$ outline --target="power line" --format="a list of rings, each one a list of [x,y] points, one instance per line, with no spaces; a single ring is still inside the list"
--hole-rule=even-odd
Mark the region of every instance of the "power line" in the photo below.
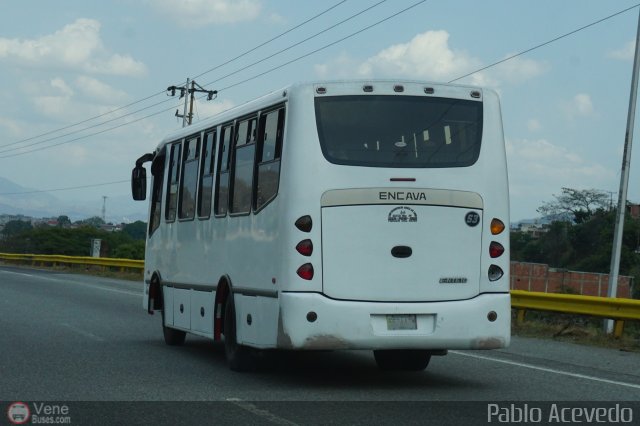
[[[28,151],[12,154],[8,155],[0,156],[0,159],[14,157],[19,156],[38,151],[45,150],[55,147],[78,141],[79,140],[105,133],[109,131],[117,129],[146,119],[172,110],[176,107],[174,106],[171,107],[131,121],[127,122],[99,131],[78,137],[73,139],[50,145],[43,147],[36,148]]]
[[[378,2],[313,35],[293,44],[288,47],[251,64],[236,70],[212,82],[205,84],[207,86],[245,70],[318,36],[346,22],[355,18],[387,1],[388,0],[382,0]],[[165,100],[127,114],[71,132],[22,146],[4,150],[0,150],[0,154],[5,154],[9,152],[18,151],[34,146],[39,145],[87,130],[98,127],[159,105],[168,101]],[[39,148],[8,155],[0,155],[0,159],[22,155],[41,150],[62,145],[92,136],[130,124],[140,121],[140,119],[133,121],[99,131],[63,142]],[[280,68],[323,49],[329,47],[394,17],[401,13],[418,5],[427,0],[422,0],[414,5],[380,21],[375,24],[350,35],[340,40],[285,64],[270,71]],[[316,15],[304,22],[309,22],[341,4],[343,1]],[[302,23],[281,34],[283,35],[302,25]],[[167,110],[161,111],[142,118],[149,118]],[[249,81],[267,73],[262,73],[245,81]],[[223,64],[227,64],[240,57],[246,54],[242,54],[232,60],[228,61]],[[235,87],[240,83],[230,86]],[[267,43],[263,43],[259,46],[263,46]],[[251,51],[256,50],[256,48],[249,50]],[[275,40],[278,36],[270,40]]]
[[[16,192],[0,193],[0,196],[13,195],[20,195],[38,193],[43,193],[73,190],[90,188],[111,185],[115,184],[128,183],[131,181],[129,180],[121,180],[119,181],[115,181],[95,184],[91,184],[79,186],[61,188],[42,190],[34,190],[30,191]]]
[[[0,146],[0,148],[16,145],[46,136],[75,127],[102,117],[109,115],[150,99],[166,92],[162,91],[153,94],[141,99],[109,111],[66,126],[33,136],[6,144]],[[235,61],[240,58],[293,31],[329,12],[348,0],[342,0],[328,8],[297,25],[258,45],[223,63],[200,74],[192,79],[194,79],[211,72],[219,68]],[[72,132],[42,141],[42,143],[57,139],[89,129],[115,120],[109,120],[107,121]],[[147,107],[125,115],[123,117],[136,113],[149,108]],[[156,106],[165,101],[152,105],[151,107]],[[26,146],[32,146],[36,144],[30,144]],[[0,152],[9,152],[5,150]]]
[[[382,0],[348,17],[343,20],[324,29],[302,40],[291,45],[272,54],[252,63],[237,69],[209,83],[205,84],[206,87],[224,79],[261,63],[276,56],[302,44],[343,24],[363,14],[387,1],[388,0]]]
[[[298,57],[282,64],[218,90],[218,92],[230,89],[265,75],[337,44],[365,31],[425,2],[427,0],[422,0],[406,8],[375,23],[361,29],[342,38]],[[528,49],[487,66],[478,69],[474,71],[450,81],[453,82],[512,59],[576,33],[585,29],[603,22],[639,6],[639,4],[630,7],[593,22],[577,29]],[[100,134],[131,124],[135,123],[171,110],[175,107],[171,107],[126,123],[125,123],[67,141],[52,145],[15,154],[0,156],[0,159],[5,158],[13,157],[26,154],[40,150],[47,149],[69,143]],[[205,86],[212,84],[208,82]]]
[[[278,66],[269,69],[263,72],[218,90],[218,92],[232,88],[265,75],[279,69],[326,49],[372,28],[397,16],[427,1],[428,0],[421,0],[404,9],[359,30],[352,33],[333,42],[316,49],[303,55],[297,57]]]
[[[0,148],[7,147],[29,141],[61,131],[72,128],[96,119],[102,117],[106,116],[150,99],[165,92],[163,91],[159,92],[128,104],[109,111],[104,113],[64,127],[53,130],[34,136],[13,142],[6,144],[0,146]],[[113,120],[110,120],[102,123],[62,135],[45,141],[51,140],[77,133],[86,129],[99,126],[100,125]],[[1,152],[7,152],[5,151],[0,151]],[[151,106],[158,105],[155,104]],[[135,112],[141,111],[139,110]]]
[[[596,25],[607,20],[624,13],[639,6],[639,3],[620,11],[569,32],[555,38],[539,44],[503,59],[469,73],[449,81],[451,83],[462,79],[495,66],[520,56],[552,43],[579,32],[583,30]]]
[[[550,40],[522,51],[514,55],[481,68],[450,81],[450,83],[456,81],[487,69],[547,45],[588,28],[603,22],[639,6],[640,3],[588,24]],[[313,51],[273,68],[249,78],[231,85],[219,90],[219,91],[226,90],[257,78],[325,49],[363,32],[408,10],[426,1],[427,0],[423,0],[384,19]],[[99,134],[141,121],[147,118],[172,110],[174,107],[172,107],[120,125],[91,134],[82,136],[75,139],[23,153],[6,156],[0,156],[0,158],[6,158],[20,155],[39,150],[46,149],[68,143]],[[48,190],[8,193],[0,193],[0,195],[12,195],[42,192],[48,192],[69,190],[100,186],[128,182],[128,180],[123,181],[109,182],[106,183]]]
[[[197,75],[191,78],[193,80],[218,69],[243,57],[250,53],[295,30],[316,19],[334,9],[340,5],[346,2],[348,0],[344,0],[335,4],[327,9],[312,17],[299,24],[272,38],[252,48],[229,60]]]
[[[108,123],[120,120],[140,112],[144,111],[172,100],[173,99],[169,98],[129,113],[95,124],[60,135],[17,147],[0,150],[0,154],[15,151],[17,151],[63,138],[69,136],[104,125]],[[113,129],[120,127],[120,125],[112,128]],[[36,151],[31,149],[30,153]],[[90,134],[83,137],[91,136]],[[69,126],[66,128],[73,127],[74,126]],[[5,157],[0,157],[1,158],[7,158]],[[85,121],[90,121],[90,119]]]

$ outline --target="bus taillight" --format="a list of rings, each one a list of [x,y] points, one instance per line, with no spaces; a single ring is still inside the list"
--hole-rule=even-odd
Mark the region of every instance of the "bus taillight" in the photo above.
[[[313,279],[314,273],[314,269],[312,264],[310,263],[306,263],[298,268],[297,273],[300,277],[306,280],[310,280]]]
[[[500,279],[504,274],[503,270],[498,266],[493,264],[489,266],[488,277],[490,281],[496,281]]]
[[[309,215],[305,215],[296,220],[295,225],[300,231],[306,232],[310,232],[312,228],[313,223],[311,218]]]
[[[505,227],[504,223],[500,220],[496,218],[495,218],[493,219],[492,219],[490,227],[492,235],[497,235],[503,232],[505,228]]]
[[[311,240],[310,239],[306,239],[302,241],[301,241],[297,244],[296,249],[301,255],[306,256],[310,256],[313,252],[313,244]]]
[[[503,245],[497,242],[493,241],[492,241],[490,245],[489,250],[491,258],[496,258],[502,255],[503,254],[505,250]]]

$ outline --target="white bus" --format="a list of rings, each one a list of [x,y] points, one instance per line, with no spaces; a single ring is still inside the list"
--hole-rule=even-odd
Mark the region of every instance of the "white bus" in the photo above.
[[[433,355],[445,355],[448,349],[495,349],[510,344],[509,252],[509,215],[507,170],[499,99],[494,91],[470,87],[419,82],[378,80],[324,82],[292,85],[175,132],[163,140],[154,151],[139,158],[131,175],[134,199],[146,198],[146,161],[151,161],[151,197],[145,259],[144,308],[150,313],[161,311],[165,343],[180,346],[188,333],[223,341],[228,362],[232,370],[252,369],[255,351],[271,349],[317,350],[370,349],[381,369],[423,370]]]

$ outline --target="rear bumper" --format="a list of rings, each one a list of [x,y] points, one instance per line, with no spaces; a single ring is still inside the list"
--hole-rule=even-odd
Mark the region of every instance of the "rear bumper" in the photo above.
[[[509,293],[482,294],[472,299],[456,301],[420,303],[392,303],[333,300],[317,293],[301,293],[285,292],[280,294],[280,315],[277,346],[282,349],[306,349],[310,350],[345,349],[494,349],[508,347],[510,340],[511,314],[510,297]],[[391,314],[416,314],[417,330],[387,330],[387,316]],[[490,311],[497,313],[497,319],[492,322],[487,318]],[[307,318],[310,311],[318,315],[316,320],[312,322]]]

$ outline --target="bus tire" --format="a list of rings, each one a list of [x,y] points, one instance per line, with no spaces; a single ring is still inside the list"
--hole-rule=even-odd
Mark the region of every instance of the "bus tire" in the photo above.
[[[241,372],[253,370],[255,366],[255,361],[251,352],[250,348],[237,343],[236,323],[235,314],[235,308],[233,295],[230,291],[225,303],[223,330],[225,353],[229,367],[232,371]]]
[[[428,365],[431,358],[429,351],[423,350],[373,350],[374,357],[377,364],[380,369],[388,371],[392,370],[413,371],[423,371]]]
[[[162,323],[163,333],[164,339],[166,344],[170,346],[180,346],[184,344],[186,337],[186,332],[165,326],[165,311],[166,307],[163,305],[162,314]]]

